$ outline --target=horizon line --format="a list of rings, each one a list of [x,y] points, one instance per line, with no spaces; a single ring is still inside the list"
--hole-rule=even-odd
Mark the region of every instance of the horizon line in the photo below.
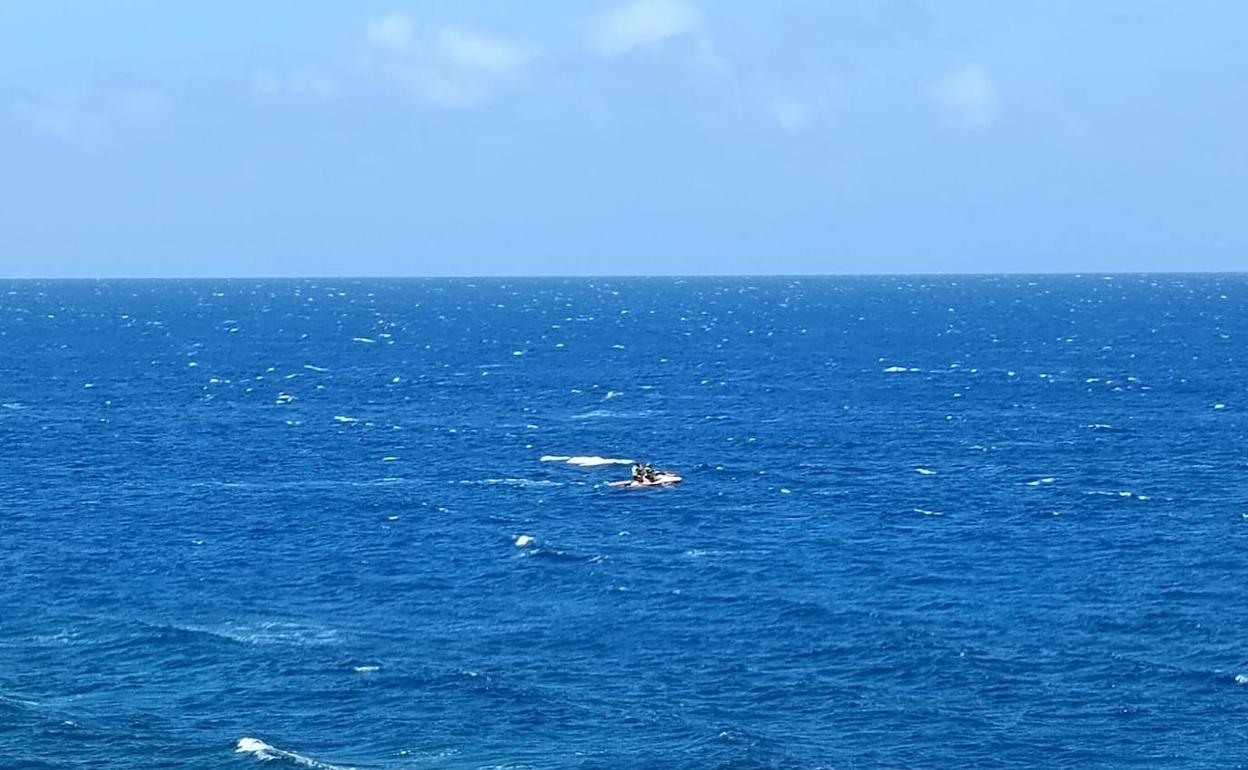
[[[482,280],[625,280],[758,279],[851,278],[961,278],[994,277],[1090,277],[1193,276],[1237,276],[1248,275],[1246,270],[1204,270],[1116,271],[1083,270],[1079,271],[1003,271],[999,272],[965,271],[930,273],[923,272],[837,273],[775,273],[771,274],[723,273],[688,274],[670,273],[648,274],[550,274],[536,275],[514,274],[447,275],[345,274],[282,274],[249,276],[245,275],[126,275],[84,276],[0,276],[0,281],[94,282],[113,281],[205,281],[216,280],[239,281],[324,280],[365,280],[434,280],[457,281]]]

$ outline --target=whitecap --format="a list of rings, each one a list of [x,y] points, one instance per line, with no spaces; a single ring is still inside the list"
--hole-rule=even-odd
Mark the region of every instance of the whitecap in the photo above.
[[[560,482],[539,479],[517,478],[490,478],[481,480],[462,480],[458,483],[462,485],[499,485],[523,487],[546,487],[563,486]]]
[[[380,670],[380,665],[363,665],[353,667],[353,670],[358,673],[374,673]]]
[[[1043,478],[1027,482],[1026,482],[1028,486],[1038,486],[1042,484],[1051,484],[1055,481],[1055,477],[1045,477]]]
[[[327,368],[320,367],[313,365],[307,364],[302,367],[305,369],[317,372],[326,372],[331,371]]]
[[[532,535],[522,534],[515,538],[514,545],[519,548],[523,548],[528,546],[535,542],[535,539]]]
[[[372,344],[376,342],[376,340],[370,338],[362,337],[354,337],[352,341],[368,344]]]
[[[918,467],[914,470],[921,475],[936,475],[937,471],[924,467]]]
[[[591,467],[605,465],[630,465],[636,462],[631,459],[606,458],[598,456],[560,456],[544,455],[539,460],[545,462],[560,461],[575,465],[582,467]]]
[[[353,423],[358,422],[358,418],[349,417],[349,416],[338,415],[333,418],[336,422],[345,423]]]
[[[319,770],[347,770],[347,768],[324,763],[309,757],[274,747],[259,739],[248,737],[244,737],[239,739],[236,745],[235,753],[251,754],[259,761],[285,760],[300,766],[312,768]]]
[[[886,373],[894,373],[915,372],[920,371],[917,369],[904,367],[902,366],[891,366],[882,370]]]
[[[934,511],[918,508],[914,508],[913,511],[917,513],[930,516],[944,516],[943,512]]]

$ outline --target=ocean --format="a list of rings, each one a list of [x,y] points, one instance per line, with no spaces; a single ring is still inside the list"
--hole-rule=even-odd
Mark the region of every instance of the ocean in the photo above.
[[[1248,766],[1248,275],[660,279],[0,281],[0,766],[7,768],[705,768],[1238,768]],[[611,489],[637,459],[683,475],[683,485],[660,489]]]

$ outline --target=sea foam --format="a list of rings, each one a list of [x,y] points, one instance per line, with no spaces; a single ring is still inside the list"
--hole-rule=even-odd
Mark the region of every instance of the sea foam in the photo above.
[[[590,467],[606,465],[630,465],[636,462],[631,459],[606,458],[598,456],[571,456],[545,455],[538,459],[542,462],[562,462],[583,467]]]
[[[265,761],[284,760],[296,765],[321,770],[349,770],[349,768],[333,765],[293,752],[279,749],[256,738],[244,737],[237,741],[235,753],[251,754],[256,760]]]

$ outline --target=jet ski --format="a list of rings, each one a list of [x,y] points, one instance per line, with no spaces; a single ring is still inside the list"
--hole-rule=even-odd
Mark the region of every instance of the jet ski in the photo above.
[[[669,471],[657,471],[652,479],[628,480],[609,482],[607,486],[618,488],[639,488],[672,486],[680,484],[683,480],[681,476]]]

